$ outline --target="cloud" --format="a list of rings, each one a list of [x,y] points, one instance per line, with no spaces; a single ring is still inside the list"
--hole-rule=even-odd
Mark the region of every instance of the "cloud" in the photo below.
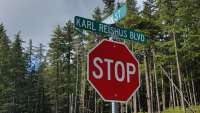
[[[74,16],[80,16],[88,18],[91,18],[91,16],[95,7],[99,6],[103,9],[103,4],[102,0],[0,0],[0,24],[2,21],[7,30],[7,32],[10,38],[13,39],[14,35],[15,34],[19,31],[23,32],[22,33],[22,37],[24,41],[28,42],[29,39],[33,39],[33,43],[40,44],[38,43],[48,44],[50,40],[54,27],[59,24],[60,25],[64,25],[66,21],[70,19],[73,21]],[[140,7],[143,1],[144,0],[138,0],[138,4]]]
[[[103,4],[101,0],[0,0],[0,22],[3,22],[6,27],[8,35],[13,39],[14,34],[19,31],[21,31],[23,40],[28,41],[29,39],[33,39],[33,42],[38,43],[42,43],[47,44],[50,40],[53,28],[58,24],[63,25],[69,19],[73,20],[73,17],[77,15],[89,18],[91,18],[91,15],[95,7],[99,6],[103,7]]]

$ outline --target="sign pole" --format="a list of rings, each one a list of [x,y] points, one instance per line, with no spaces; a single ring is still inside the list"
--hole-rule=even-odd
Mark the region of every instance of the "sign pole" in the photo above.
[[[115,104],[117,103],[113,102],[111,103],[112,109],[112,113],[116,113],[117,110],[116,109]],[[112,40],[112,38],[113,40],[112,35],[109,40]]]
[[[115,102],[112,102],[112,113],[115,113],[116,109],[115,111]]]
[[[128,102],[138,89],[139,89],[140,85],[140,79],[139,62],[125,44],[120,42],[112,41],[111,40],[113,37],[113,40],[118,36],[112,35],[109,40],[103,40],[95,47],[88,52],[88,61],[87,59],[88,67],[88,74],[87,79],[88,81],[101,97],[104,100],[110,102],[110,107],[113,107],[110,109],[110,113],[119,113],[119,107],[120,107],[118,102]]]
[[[119,113],[118,110],[118,104],[116,102],[112,102],[112,113]]]
[[[118,113],[118,106],[116,105],[119,105],[115,102],[110,103],[113,105],[111,105],[112,107],[112,113]],[[112,33],[111,36],[109,40],[113,40],[114,35]]]

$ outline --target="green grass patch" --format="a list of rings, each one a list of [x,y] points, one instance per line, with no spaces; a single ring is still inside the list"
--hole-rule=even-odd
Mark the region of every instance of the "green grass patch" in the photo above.
[[[162,112],[163,113],[183,113],[182,109],[180,108],[182,107],[177,107],[173,108],[169,108]],[[195,108],[195,106],[191,106],[189,109],[187,106],[186,111],[186,113],[194,113],[190,110],[192,109],[194,112],[195,113],[200,113],[200,106],[196,106]]]

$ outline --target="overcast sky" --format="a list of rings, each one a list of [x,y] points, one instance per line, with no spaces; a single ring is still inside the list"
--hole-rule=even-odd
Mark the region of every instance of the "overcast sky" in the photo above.
[[[52,32],[56,25],[64,25],[65,22],[70,19],[73,21],[74,16],[80,16],[88,18],[91,18],[91,14],[93,13],[94,8],[98,6],[102,8],[103,8],[103,4],[102,0],[0,0],[0,23],[3,23],[7,31],[8,36],[12,39],[13,39],[14,35],[19,31],[21,31],[22,35],[22,39],[27,42],[30,39],[32,39],[34,44],[39,45],[37,44],[42,43],[46,45],[49,43],[52,33]],[[138,6],[141,6],[143,0],[138,0]]]

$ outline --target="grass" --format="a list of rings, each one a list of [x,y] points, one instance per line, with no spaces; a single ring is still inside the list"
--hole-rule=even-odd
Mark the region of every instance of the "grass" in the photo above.
[[[183,113],[181,107],[177,107],[173,108],[169,108],[162,112],[163,113]],[[195,106],[191,106],[190,108],[186,108],[186,113],[194,113],[190,110],[192,109],[194,112],[195,113],[200,113],[200,106],[196,106],[195,108]]]
[[[168,108],[164,111],[160,112],[163,113],[183,113],[181,109],[181,107],[177,107],[173,108]],[[200,113],[200,106],[196,106],[195,108],[195,106],[191,106],[189,110],[189,108],[186,108],[186,113],[194,113],[190,110],[192,109],[194,112],[195,113]],[[138,112],[141,113],[148,113],[146,112]],[[155,111],[154,113],[156,113]]]

